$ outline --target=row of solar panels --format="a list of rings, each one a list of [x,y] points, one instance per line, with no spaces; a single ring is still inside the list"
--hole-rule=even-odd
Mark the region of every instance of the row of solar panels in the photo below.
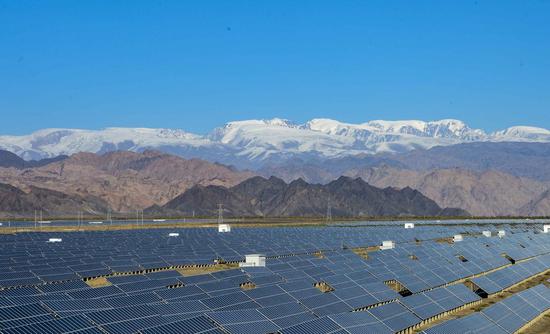
[[[302,305],[309,306],[310,310],[318,316],[325,314],[333,314],[351,310],[350,306],[338,300],[346,301],[346,288],[335,284],[337,288],[332,298],[324,296],[331,296],[331,294],[318,294],[314,296],[309,296],[310,293],[316,291],[309,283],[301,287],[299,283],[295,282],[287,284],[286,288],[294,287],[298,293],[294,296],[301,296],[306,298],[301,299]],[[80,308],[90,307],[94,310],[92,313],[95,320],[101,322],[108,322],[103,325],[116,328],[111,330],[116,333],[128,326],[136,326],[128,324],[123,320],[132,315],[135,310],[131,309],[122,309],[107,310],[97,311],[98,304],[93,303],[88,306],[83,303],[78,306],[78,302],[65,304],[57,302],[45,302],[46,309],[57,309],[58,315],[65,316],[73,316],[72,312],[81,313],[87,311]],[[274,300],[277,302],[273,290],[270,292],[265,289],[256,289],[249,292],[256,299],[252,301],[242,297],[247,293],[220,295],[219,298],[209,298],[198,303],[203,306],[210,305],[200,310],[201,312],[215,308],[222,309],[227,307],[231,308],[235,307],[244,308],[262,306],[257,302],[263,298],[267,301]],[[438,301],[439,308],[446,310],[442,305],[446,305],[447,309],[462,305],[461,303],[456,301],[456,297],[450,300],[440,297],[440,292],[445,290],[441,289],[426,294],[430,300]],[[401,299],[412,308],[415,303],[408,297]],[[134,304],[137,300],[144,301],[144,295],[133,296]],[[355,298],[353,289],[348,288],[350,300]],[[237,270],[228,273],[224,273],[224,276],[239,275]],[[184,304],[188,308],[189,304],[179,302],[175,309],[181,309]],[[166,290],[164,291],[186,291],[189,287],[184,287],[186,288]],[[13,308],[4,310],[8,312],[12,318]],[[179,314],[171,320],[180,319],[183,315]],[[37,320],[38,315],[34,315],[34,320],[27,319],[27,322]],[[67,305],[72,305],[73,309],[67,308]],[[298,321],[303,321],[304,317],[302,316]],[[191,301],[191,304],[198,305],[197,303]],[[339,295],[342,299],[336,296],[337,291]],[[158,314],[152,313],[151,317]],[[289,320],[284,320],[287,325]],[[151,302],[159,302],[158,299]],[[100,319],[107,318],[107,320],[98,320]],[[137,308],[138,311],[144,308]],[[28,313],[24,315],[28,318]],[[114,323],[109,323],[109,321],[114,321]],[[304,293],[309,289],[310,292]],[[23,308],[28,311],[27,307]],[[199,296],[198,292],[195,296]],[[130,297],[127,301],[131,301]],[[74,307],[80,307],[75,309]]]
[[[497,258],[505,263],[488,264],[484,269],[478,266],[477,271],[465,271],[464,276],[456,275],[462,271],[464,265],[453,256],[450,257],[456,262],[447,262],[454,267],[450,268],[443,266],[432,268],[422,268],[424,261],[422,257],[417,261],[412,261],[406,257],[410,267],[406,271],[393,268],[388,268],[386,265],[377,267],[369,266],[369,262],[363,261],[354,256],[356,268],[360,266],[366,266],[368,270],[356,274],[378,278],[381,280],[392,279],[399,279],[414,292],[420,291],[447,283],[451,281],[472,275],[482,271],[487,270],[506,263],[506,260],[497,256]],[[300,260],[287,263],[283,263],[285,258],[271,260],[279,262],[271,265],[270,268],[280,271],[284,269],[295,268],[299,268],[299,264],[305,266],[313,266],[318,267],[309,269],[301,273],[294,273],[287,270],[285,279],[292,278],[297,278],[300,274],[305,277],[312,277],[318,279],[320,274],[333,275],[336,270],[347,269],[336,266],[336,262],[347,261],[342,259],[345,252],[341,252],[334,260],[329,262],[334,268],[332,271],[326,267],[322,268],[322,261],[313,262],[305,260]],[[62,290],[64,285],[46,285],[45,289],[55,290],[54,289]],[[445,278],[444,273],[454,273],[454,276],[447,277],[447,280],[441,278],[433,280],[441,275]],[[393,252],[381,252],[378,254],[389,254],[385,258],[394,256]],[[424,278],[419,289],[414,289],[419,286],[419,276]],[[432,275],[418,275],[423,272],[431,274]],[[185,280],[181,283],[191,283],[191,280]],[[404,267],[405,262],[400,262],[399,265]],[[21,278],[10,277],[10,279],[18,280]],[[434,253],[441,253],[441,246],[439,246],[439,251]],[[475,253],[468,257],[474,259]],[[326,259],[330,259],[330,252]],[[474,261],[467,262],[473,265]],[[487,253],[482,255],[487,258]],[[9,275],[13,273],[7,273],[4,275]],[[467,253],[464,249],[462,253]],[[439,263],[444,262],[439,259]],[[416,275],[411,273],[416,271]],[[415,281],[410,281],[412,277]],[[433,284],[428,284],[425,280]],[[317,270],[317,274],[313,273]]]
[[[291,303],[301,305],[312,319],[305,315],[288,318],[278,326],[282,328],[303,322],[329,316],[386,301],[398,299],[399,295],[381,282],[387,279],[401,279],[410,283],[411,278],[406,276],[413,274],[414,282],[420,279],[430,288],[436,286],[443,280],[443,269],[463,268],[461,272],[465,274],[510,263],[496,253],[501,250],[527,249],[528,254],[542,254],[549,249],[547,236],[530,233],[516,233],[504,239],[467,238],[465,242],[452,245],[429,242],[398,245],[397,249],[372,254],[366,261],[348,250],[335,250],[324,252],[322,259],[312,256],[294,256],[269,259],[266,270],[247,269],[247,273],[236,270],[185,278],[174,272],[162,272],[136,276],[122,276],[109,278],[116,286],[97,289],[88,288],[82,281],[42,285],[35,288],[8,289],[0,292],[0,306],[9,317],[0,321],[1,326],[13,330],[22,324],[41,323],[47,320],[52,321],[52,313],[64,319],[88,314],[96,320],[83,316],[88,323],[105,322],[100,326],[109,328],[113,332],[131,332],[154,325],[162,326],[183,321],[189,317],[213,321],[206,313],[252,308],[259,310]],[[323,294],[312,283],[326,280],[336,291]],[[254,282],[258,288],[248,291],[241,291],[239,284],[246,280]],[[434,296],[427,297],[435,302],[429,308],[443,307],[444,303]],[[166,289],[166,285],[182,282],[187,285],[182,288]],[[251,327],[231,323],[233,332]],[[144,322],[131,318],[140,313],[150,321]],[[465,254],[469,262],[463,262],[457,258],[456,254]],[[442,280],[428,280],[429,273],[433,273]],[[410,253],[419,254],[416,260],[409,258]],[[107,304],[97,301],[85,302],[81,300],[100,299]],[[202,309],[192,309],[190,305],[199,305]],[[402,307],[414,313],[402,303],[397,303]],[[130,308],[120,308],[124,305],[134,305]],[[542,266],[548,261],[538,262]]]
[[[119,259],[111,266],[138,266],[156,258],[163,257],[168,264],[173,260],[185,263],[211,263],[212,259],[220,257],[229,260],[240,260],[247,253],[264,253],[268,255],[296,254],[323,249],[334,249],[343,246],[354,247],[379,244],[389,238],[399,243],[420,239],[424,240],[447,236],[460,232],[480,232],[475,227],[446,229],[439,227],[427,227],[404,231],[398,228],[373,227],[367,230],[354,228],[294,228],[272,229],[234,229],[231,233],[219,234],[213,229],[182,229],[178,238],[169,238],[165,230],[129,231],[65,233],[30,233],[5,236],[0,236],[0,268],[6,269],[13,265],[21,266],[47,264],[66,257],[70,261],[81,260],[80,264],[89,264],[87,260],[99,259],[107,261],[118,255]],[[51,244],[45,242],[51,237],[62,237],[63,242]],[[140,261],[131,261],[134,256]],[[99,243],[94,241],[100,239]]]
[[[174,265],[182,265],[189,264],[188,260],[177,259],[161,257],[150,257],[133,258],[130,256],[125,256],[126,260],[118,260],[111,254],[110,258],[104,262],[90,256],[79,258],[75,256],[53,259],[52,257],[51,263],[37,264],[39,263],[25,265],[20,263],[16,265],[10,263],[11,267],[7,268],[13,270],[15,269],[22,270],[26,268],[30,270],[24,272],[20,271],[16,272],[8,270],[4,270],[0,276],[0,286],[15,286],[18,282],[22,285],[37,284],[45,282],[76,279],[80,277],[91,277],[105,275],[115,272],[123,272],[166,267]],[[518,254],[516,257],[520,258],[537,255],[547,250],[548,246],[545,248],[540,247],[537,249],[531,245],[529,248],[521,248],[518,246],[514,248],[509,247],[508,252],[513,253],[523,252],[523,254]],[[491,258],[503,261],[502,258],[493,254],[489,254],[484,257],[486,260]],[[475,268],[480,272],[486,271],[488,267]],[[498,263],[489,264],[490,267],[498,267]],[[463,266],[474,265],[472,262]],[[426,251],[433,251],[430,248]],[[467,247],[468,243],[463,243]]]
[[[178,322],[183,319],[201,319],[204,315],[221,328],[230,333],[267,333],[280,331],[284,333],[305,332],[301,328],[326,317],[318,313],[315,301],[310,299],[303,303],[291,302],[258,308],[250,308],[253,302],[245,302],[244,299],[238,300],[242,309],[210,312],[204,302],[184,302],[161,304],[139,305],[110,309],[99,299],[87,305],[78,306],[79,300],[71,303],[73,309],[80,310],[76,315],[59,311],[59,302],[44,302],[41,309],[38,304],[29,305],[24,308],[13,308],[3,309],[3,317],[13,318],[18,317],[28,323],[34,321],[35,323],[3,330],[6,333],[27,333],[36,332],[45,333],[44,328],[53,328],[68,327],[67,322],[73,326],[80,325],[85,329],[95,324],[112,333],[131,333],[141,328],[174,326],[166,323]],[[415,304],[412,298],[407,296],[400,302],[395,302],[370,309],[368,312],[359,312],[342,315],[343,309],[337,308],[327,316],[346,328],[344,321],[350,322],[354,319],[354,327],[358,330],[369,327],[384,328],[386,333],[393,333],[417,324],[424,318],[417,316],[418,309],[414,310],[405,305]],[[447,288],[439,288],[423,296],[442,309],[452,309],[476,300],[477,296],[463,286],[458,285]],[[53,307],[58,309],[54,313],[61,318],[56,320],[41,321]],[[2,322],[4,328],[12,323]],[[225,296],[223,300],[229,300],[233,297]],[[188,327],[186,332],[196,332]],[[311,333],[319,333],[315,327]],[[85,310],[89,307],[95,311]],[[158,331],[158,328],[150,331]]]
[[[332,276],[337,272],[348,271],[349,275],[360,276],[364,279],[369,278],[373,281],[379,280],[398,279],[413,292],[417,292],[441,285],[502,265],[503,263],[490,264],[486,263],[485,270],[478,266],[474,272],[461,267],[465,265],[455,257],[449,257],[455,262],[447,262],[447,266],[441,266],[428,268],[423,266],[424,261],[422,257],[415,262],[405,257],[410,267],[408,269],[403,261],[399,263],[399,267],[373,266],[349,252],[337,252],[327,253],[325,259],[318,259],[313,262],[303,257],[291,257],[269,260],[276,263],[269,263],[274,275],[277,271],[280,279],[294,279],[302,277],[307,277],[320,280],[323,276]],[[63,291],[65,284],[48,284],[41,287],[46,291]],[[181,283],[188,284],[197,283],[197,278],[181,279],[173,284]],[[468,263],[474,264],[474,255],[472,255]],[[363,268],[355,273],[349,273],[355,268]],[[163,273],[155,273],[144,277],[155,275],[159,278]],[[124,280],[126,277],[114,277],[115,280]],[[10,277],[11,280],[20,280],[18,278]],[[496,257],[499,259],[507,263],[502,257]],[[439,263],[446,262],[439,258]],[[300,267],[311,267],[301,270]],[[393,257],[393,255],[389,255],[384,258]],[[133,275],[127,278],[133,280]],[[348,266],[353,262],[353,267]],[[351,262],[349,255],[352,255]],[[11,275],[11,272],[4,275]],[[336,254],[335,258],[331,257]]]
[[[544,255],[528,261],[516,264],[513,266],[505,268],[501,270],[489,273],[489,274],[471,279],[471,282],[484,291],[489,294],[493,294],[501,291],[530,277],[538,274],[548,269],[550,264],[550,255]]]
[[[531,321],[542,313],[550,309],[550,290],[542,284],[515,294],[482,310],[481,312],[474,313],[466,317],[450,320],[424,331],[425,334],[459,334],[468,333],[491,334],[499,334],[514,333],[523,326]]]

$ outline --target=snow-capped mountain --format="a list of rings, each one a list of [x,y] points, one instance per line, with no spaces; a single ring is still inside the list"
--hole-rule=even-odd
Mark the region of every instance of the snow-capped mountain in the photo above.
[[[498,141],[525,141],[546,142],[550,141],[550,131],[546,129],[542,128],[533,127],[525,126],[514,126],[501,131],[495,132],[493,136],[493,140]]]
[[[367,134],[379,134],[409,135],[421,137],[450,138],[468,140],[477,140],[484,139],[487,135],[481,130],[470,129],[463,121],[449,119],[437,121],[427,122],[414,120],[410,121],[392,121],[376,120],[357,125],[344,123],[328,119],[313,119],[304,125],[305,128],[330,134],[347,135],[355,136],[359,133]]]
[[[450,119],[428,122],[415,120],[403,121],[390,121],[376,120],[358,124],[351,124],[329,119],[314,119],[302,124],[296,124],[290,121],[276,118],[269,120],[251,120],[230,122],[206,135],[198,135],[175,129],[125,128],[108,128],[100,130],[60,129],[43,129],[28,135],[18,136],[0,136],[0,148],[13,152],[25,159],[36,159],[52,157],[64,154],[68,155],[83,151],[98,153],[119,150],[141,151],[149,149],[154,149],[187,157],[196,157],[246,167],[253,167],[268,161],[279,161],[293,157],[307,158],[312,157],[333,158],[361,154],[372,154],[382,152],[402,152],[420,148],[427,148],[471,142],[488,141],[550,142],[550,131],[546,129],[522,126],[513,127],[489,134],[479,129],[472,129],[462,121]]]

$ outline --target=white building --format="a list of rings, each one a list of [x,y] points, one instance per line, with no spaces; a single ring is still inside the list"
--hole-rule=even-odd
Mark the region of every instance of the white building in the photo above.
[[[218,232],[224,233],[232,231],[231,230],[231,228],[229,224],[219,224],[218,227]]]
[[[549,233],[550,231],[550,225],[544,225],[543,228],[543,232],[545,233]]]
[[[380,245],[380,250],[384,250],[393,249],[395,248],[395,242],[393,241],[383,241],[381,247]]]
[[[507,232],[503,230],[499,230],[498,233],[498,237],[501,238],[505,237],[506,233]]]
[[[454,235],[453,240],[453,242],[459,242],[463,241],[463,236],[460,234],[456,234],[458,235]]]
[[[413,229],[415,227],[414,223],[405,223],[404,226],[405,229]]]
[[[492,235],[491,231],[483,231],[482,234],[486,237],[491,237]]]
[[[262,254],[247,254],[249,255],[245,255],[245,262],[238,265],[241,267],[265,267],[266,265],[266,256]]]

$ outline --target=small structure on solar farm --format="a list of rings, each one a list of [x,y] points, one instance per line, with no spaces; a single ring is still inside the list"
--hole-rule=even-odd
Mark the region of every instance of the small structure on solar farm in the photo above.
[[[168,236],[171,237],[179,237],[179,233],[169,233]]]
[[[492,235],[491,231],[484,231],[482,232],[483,236],[487,237],[491,237]]]
[[[507,232],[503,230],[499,230],[498,233],[498,237],[501,238],[505,237],[506,233]]]
[[[266,256],[262,254],[247,254],[249,255],[245,255],[245,262],[243,263],[239,263],[240,268],[241,267],[265,267],[266,265]]]
[[[549,233],[550,231],[550,225],[544,225],[543,228],[543,233]]]
[[[415,227],[414,223],[405,223],[404,226],[405,229],[413,229]]]
[[[218,227],[218,232],[222,233],[226,233],[231,231],[231,226],[228,224],[219,224]]]
[[[453,238],[453,242],[459,242],[463,241],[463,236],[460,234],[456,234],[458,235],[454,235]]]
[[[48,238],[50,239],[46,242],[51,243],[55,243],[62,242],[62,238]]]
[[[380,250],[384,250],[393,249],[395,248],[395,242],[393,241],[383,241],[381,247],[380,245]]]

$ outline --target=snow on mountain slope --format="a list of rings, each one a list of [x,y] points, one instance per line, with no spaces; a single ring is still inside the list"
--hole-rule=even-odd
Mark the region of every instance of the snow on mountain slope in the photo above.
[[[248,157],[252,159],[264,159],[278,153],[291,154],[296,154],[308,152],[318,152],[323,155],[332,156],[337,156],[346,150],[350,150],[349,154],[359,154],[368,149],[364,146],[354,147],[356,141],[353,137],[337,136],[312,131],[285,120],[276,119],[272,120],[258,120],[231,122],[226,124],[224,127],[216,129],[210,134],[209,138],[214,141],[218,141],[224,144],[240,148],[239,155]]]
[[[402,152],[414,149],[481,141],[519,141],[550,142],[550,131],[540,128],[519,126],[488,134],[482,130],[469,128],[464,122],[451,119],[427,122],[418,120],[390,121],[377,120],[359,124],[345,123],[329,119],[314,119],[304,124],[296,124],[287,120],[275,118],[270,120],[251,120],[230,122],[206,135],[198,135],[175,129],[123,128],[108,128],[100,130],[62,129],[46,129],[22,136],[0,136],[0,148],[11,151],[26,159],[36,159],[56,156],[62,154],[70,155],[81,151],[99,153],[117,150],[142,151],[148,149],[154,149],[187,157],[194,157],[252,168],[264,162],[272,160],[277,161],[294,157],[337,157],[384,152]]]
[[[444,138],[455,139],[465,141],[486,139],[487,135],[481,130],[471,129],[462,121],[450,119],[444,120],[427,122],[415,120],[397,121],[392,121],[376,120],[357,125],[353,124],[343,123],[328,119],[314,119],[305,124],[306,128],[316,131],[332,134],[357,136],[358,135],[365,137],[376,135],[409,135],[417,137]]]
[[[514,126],[501,131],[495,132],[493,135],[493,139],[496,141],[525,141],[546,142],[550,141],[550,131],[546,129],[542,128],[525,126]]]
[[[207,147],[215,144],[202,137],[179,130],[138,128],[107,128],[102,130],[56,129],[43,129],[26,136],[0,136],[0,147],[13,152],[26,159],[36,159],[80,152],[90,152],[99,153],[117,150],[129,150],[136,151],[151,148],[174,145],[179,146]]]

